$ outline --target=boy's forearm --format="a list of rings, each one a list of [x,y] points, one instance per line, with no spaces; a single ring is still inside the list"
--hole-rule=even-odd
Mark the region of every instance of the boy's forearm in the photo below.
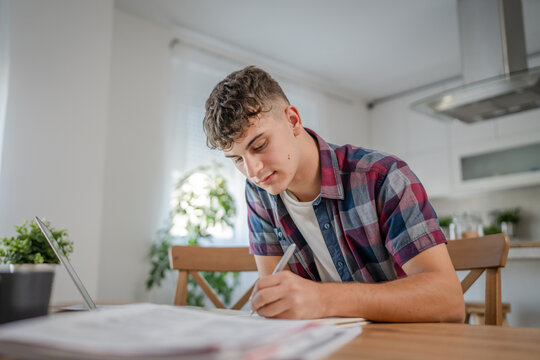
[[[462,293],[458,281],[457,286],[452,274],[437,272],[427,272],[388,282],[375,284],[355,283],[329,283],[319,284],[320,300],[325,316],[362,317],[375,321],[402,322],[463,322],[465,313]]]

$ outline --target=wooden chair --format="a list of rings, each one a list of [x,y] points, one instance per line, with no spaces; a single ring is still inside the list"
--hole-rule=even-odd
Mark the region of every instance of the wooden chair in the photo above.
[[[179,270],[174,305],[186,305],[187,299],[188,275],[191,275],[204,292],[216,307],[225,309],[226,307],[219,299],[206,280],[199,273],[199,271],[208,272],[234,272],[257,271],[255,260],[253,255],[249,254],[249,247],[237,247],[233,248],[217,247],[183,246],[172,246],[169,251],[171,269]],[[239,300],[231,308],[236,310],[241,309],[248,300],[255,284],[253,284]]]
[[[465,321],[466,324],[470,324],[472,320],[476,324],[480,325],[485,324],[485,304],[482,302],[465,302],[465,310],[466,314]],[[502,326],[509,326],[507,318],[507,314],[511,312],[511,307],[509,303],[502,303]]]
[[[482,237],[453,240],[448,241],[447,246],[453,265],[456,270],[471,270],[461,283],[464,294],[478,278],[486,271],[485,304],[485,325],[502,325],[503,319],[503,310],[501,298],[501,268],[505,266],[509,248],[509,238],[504,234],[495,234]]]

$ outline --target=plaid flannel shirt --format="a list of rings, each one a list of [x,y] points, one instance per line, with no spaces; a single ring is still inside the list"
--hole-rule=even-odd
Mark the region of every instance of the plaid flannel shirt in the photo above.
[[[384,153],[350,145],[338,146],[326,142],[313,131],[305,129],[316,139],[320,153],[321,175],[321,193],[313,203],[316,218],[332,260],[342,280],[370,283],[386,281],[405,276],[402,265],[421,252],[438,244],[447,242],[439,227],[437,217],[420,182],[404,161]],[[288,264],[293,272],[305,278],[320,281],[312,251],[289,214],[279,195],[271,195],[246,179],[246,198],[248,206],[248,222],[250,233],[250,250],[251,254],[281,256],[290,244],[295,243],[297,248]]]

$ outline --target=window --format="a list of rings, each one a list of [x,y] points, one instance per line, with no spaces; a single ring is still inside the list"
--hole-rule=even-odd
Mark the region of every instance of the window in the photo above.
[[[230,191],[235,199],[237,212],[233,234],[227,234],[221,238],[216,237],[212,243],[216,245],[247,245],[249,236],[247,224],[247,211],[244,192],[245,178],[234,166],[231,160],[225,158],[221,151],[208,149],[202,123],[205,111],[205,102],[214,86],[229,74],[250,64],[232,60],[180,42],[174,48],[172,58],[172,98],[171,111],[174,130],[172,152],[173,183],[184,174],[201,165],[207,165],[215,161],[223,165],[222,174],[228,181]],[[304,126],[318,130],[324,135],[323,124],[324,117],[330,116],[350,122],[351,114],[355,114],[353,104],[338,100],[315,88],[273,73],[271,69],[261,64],[261,67],[271,72],[273,76],[280,84],[291,103],[297,107],[303,120]],[[176,223],[174,236],[182,236],[181,224]]]
[[[173,184],[184,174],[202,165],[208,165],[214,162],[222,164],[221,173],[227,180],[229,186],[229,190],[235,199],[237,214],[233,233],[225,232],[220,236],[215,236],[211,244],[218,245],[248,245],[247,212],[244,197],[244,187],[245,179],[235,168],[231,161],[225,158],[221,151],[211,150],[206,146],[206,137],[203,130],[202,123],[205,111],[205,101],[215,85],[231,72],[240,69],[241,65],[185,45],[177,45],[173,55],[172,64],[173,68],[172,115],[175,129],[172,159],[173,165]],[[173,234],[177,236],[183,235],[180,224],[175,224]]]

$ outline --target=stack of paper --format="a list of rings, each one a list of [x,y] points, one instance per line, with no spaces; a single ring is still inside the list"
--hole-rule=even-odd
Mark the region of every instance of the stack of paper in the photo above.
[[[85,313],[58,314],[44,318],[17,322],[0,327],[0,355],[47,358],[107,359],[129,358],[162,359],[172,358],[215,359],[314,359],[322,357],[337,349],[360,333],[360,326],[346,328],[295,320],[273,320],[257,318],[230,316],[182,307],[150,304],[134,304]]]

